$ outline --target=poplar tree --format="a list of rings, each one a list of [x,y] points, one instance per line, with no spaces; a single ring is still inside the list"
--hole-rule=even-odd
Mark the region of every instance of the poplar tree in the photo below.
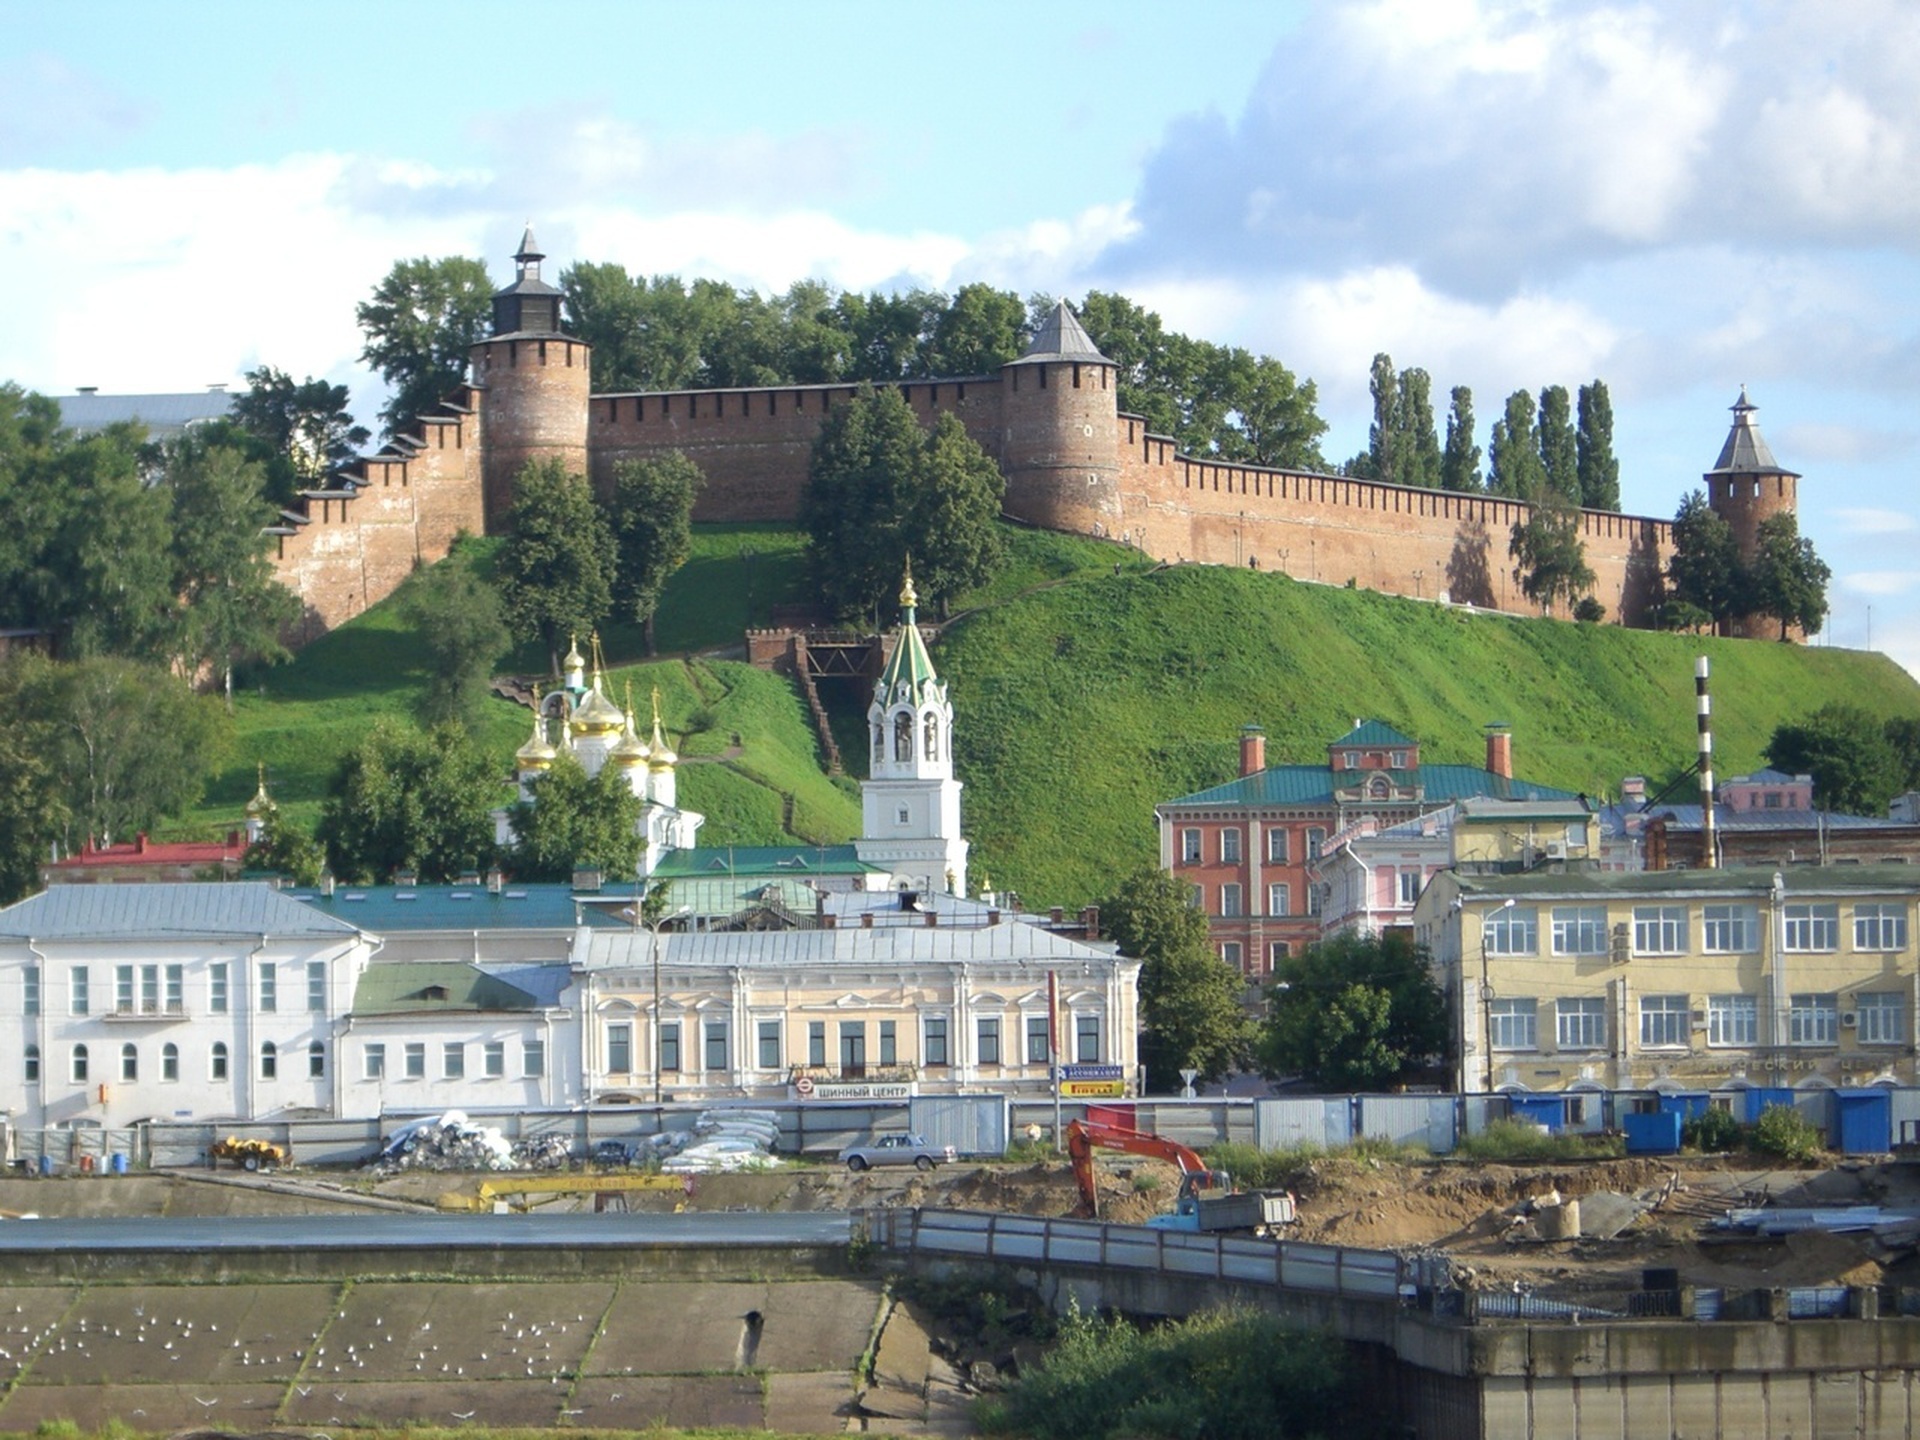
[[[1411,367],[1400,373],[1397,413],[1400,429],[1397,447],[1405,470],[1399,483],[1427,488],[1438,488],[1442,475],[1442,455],[1437,437],[1431,397],[1431,377],[1422,367]]]
[[[1554,492],[1578,505],[1581,500],[1576,438],[1572,419],[1569,393],[1563,385],[1549,385],[1541,391],[1538,424],[1540,455],[1546,485]]]
[[[1369,478],[1389,483],[1403,483],[1404,457],[1404,429],[1401,410],[1401,391],[1391,357],[1383,351],[1372,357],[1369,386],[1373,401],[1374,417],[1369,436]]]
[[[699,466],[680,451],[649,459],[623,461],[614,466],[614,529],[619,555],[614,598],[628,614],[642,623],[647,654],[656,654],[655,617],[666,583],[691,555],[691,514],[705,478]]]
[[[1441,460],[1440,483],[1444,490],[1475,493],[1483,488],[1480,470],[1481,449],[1474,439],[1474,420],[1471,389],[1465,386],[1454,386],[1451,392],[1451,404],[1447,423],[1445,448]]]
[[[1519,390],[1507,398],[1504,418],[1494,424],[1489,449],[1488,489],[1491,493],[1523,501],[1532,501],[1545,487],[1545,474],[1535,433],[1535,403],[1529,391]]]
[[[1619,469],[1612,442],[1612,414],[1609,393],[1603,381],[1596,379],[1578,389],[1578,422],[1576,439],[1580,502],[1587,509],[1616,511],[1620,509]]]

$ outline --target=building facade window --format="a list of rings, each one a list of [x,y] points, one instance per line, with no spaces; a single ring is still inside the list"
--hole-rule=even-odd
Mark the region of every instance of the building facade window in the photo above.
[[[1482,937],[1485,954],[1495,956],[1533,955],[1537,949],[1537,912],[1529,907],[1511,906],[1490,911],[1483,924]]]
[[[403,1073],[405,1078],[416,1080],[426,1078],[426,1047],[424,1042],[406,1042],[403,1053]]]
[[[528,1038],[523,1041],[523,1078],[536,1079],[544,1077],[546,1070],[546,1048],[544,1040],[537,1038]]]
[[[1101,1032],[1100,1017],[1096,1014],[1077,1014],[1075,1018],[1075,1051],[1076,1063],[1095,1064],[1101,1062]]]
[[[78,1044],[72,1048],[70,1060],[70,1072],[73,1083],[84,1084],[89,1078],[89,1058],[88,1047],[84,1044]]]
[[[1397,873],[1397,892],[1399,904],[1403,907],[1412,907],[1417,901],[1423,887],[1423,875],[1420,869],[1403,868]]]
[[[1757,949],[1759,931],[1757,906],[1732,904],[1705,905],[1702,910],[1703,932],[1703,950],[1707,953],[1751,953]]]
[[[1532,1051],[1537,1049],[1537,1000],[1530,998],[1496,998],[1488,1003],[1489,1038],[1492,1051]]]
[[[1897,992],[1873,992],[1860,994],[1857,998],[1858,1007],[1856,1019],[1858,1042],[1864,1045],[1901,1044],[1905,1039],[1903,996]]]
[[[778,1070],[782,1063],[781,1022],[776,1019],[760,1019],[756,1025],[757,1061],[758,1067],[765,1070]]]
[[[1184,828],[1181,832],[1181,858],[1183,863],[1193,864],[1202,862],[1202,850],[1203,838],[1202,831],[1197,828]]]
[[[1290,848],[1288,831],[1273,825],[1265,831],[1267,862],[1273,864],[1288,864]]]
[[[307,992],[307,1007],[310,1013],[325,1013],[327,1009],[326,980],[326,963],[322,961],[309,961],[306,968]]]
[[[1221,864],[1238,864],[1241,858],[1241,834],[1237,828],[1229,827],[1222,830],[1219,835]]]
[[[363,1078],[370,1081],[379,1081],[384,1079],[386,1069],[385,1064],[385,1043],[375,1042],[366,1045],[363,1050]]]
[[[227,1045],[223,1042],[215,1042],[209,1053],[209,1076],[212,1081],[224,1081],[228,1078],[229,1058]]]
[[[1561,1050],[1600,1050],[1606,1046],[1606,1009],[1604,999],[1597,997],[1562,998],[1556,1002],[1556,1047]]]
[[[176,1015],[184,1013],[184,966],[177,964],[170,964],[165,967],[164,972],[165,991],[164,996],[164,1005],[166,1013]]]
[[[168,1043],[162,1046],[161,1059],[161,1081],[166,1082],[177,1082],[179,1078],[179,1050],[176,1044]]]
[[[851,1077],[864,1077],[867,1066],[867,1029],[865,1021],[842,1021],[839,1028],[840,1071],[843,1075]]]
[[[947,1066],[950,1062],[948,1036],[948,1021],[945,1015],[932,1015],[923,1018],[923,1061],[928,1066]]]
[[[277,1011],[277,965],[271,961],[260,961],[257,968],[256,1004],[259,1012],[270,1013]]]
[[[325,1043],[317,1040],[310,1043],[308,1049],[308,1078],[313,1079],[324,1079],[326,1074],[326,1048]]]
[[[1274,941],[1269,943],[1268,949],[1269,969],[1278,969],[1282,962],[1290,958],[1291,954],[1291,942],[1285,941]]]
[[[1839,906],[1835,903],[1790,903],[1785,905],[1783,917],[1784,947],[1788,952],[1807,953],[1830,952],[1838,949],[1839,921]]]
[[[1307,859],[1316,859],[1320,857],[1327,833],[1324,827],[1311,826],[1305,828],[1304,835]]]
[[[466,1047],[464,1042],[453,1041],[443,1043],[442,1075],[444,1079],[453,1080],[464,1079],[466,1071],[465,1063]]]
[[[115,1013],[125,1015],[135,1013],[135,967],[130,964],[115,966],[115,986],[114,1005]]]
[[[1683,1048],[1688,1045],[1690,1016],[1688,998],[1684,995],[1647,995],[1640,999],[1640,1044],[1642,1048]]]
[[[1677,955],[1686,953],[1688,943],[1688,912],[1685,906],[1655,906],[1635,906],[1633,913],[1633,946],[1635,955]]]
[[[25,1047],[24,1055],[23,1078],[28,1083],[39,1083],[41,1076],[41,1053],[38,1044],[30,1044]]]
[[[1758,1005],[1756,997],[1734,994],[1708,996],[1708,1023],[1707,1036],[1709,1046],[1733,1046],[1750,1047],[1758,1043]]]
[[[136,1082],[139,1077],[138,1047],[130,1042],[122,1046],[120,1057],[120,1078],[122,1082]]]
[[[624,1022],[608,1024],[606,1028],[606,1068],[609,1073],[624,1075],[632,1072],[632,1025]]]
[[[979,1017],[977,1024],[977,1064],[998,1066],[1001,1062],[1001,1039],[1000,1020],[996,1017]]]
[[[1225,941],[1220,945],[1220,954],[1222,961],[1230,968],[1239,972],[1243,967],[1243,944],[1238,941]]]
[[[1220,907],[1219,914],[1224,918],[1238,918],[1243,914],[1242,887],[1238,882],[1220,886]]]
[[[1288,917],[1291,913],[1291,886],[1284,883],[1273,883],[1268,885],[1268,915],[1275,917]]]
[[[898,1064],[897,1022],[892,1020],[879,1021],[879,1064],[886,1066]]]
[[[1837,995],[1830,993],[1801,993],[1790,996],[1789,1041],[1795,1045],[1824,1046],[1838,1044],[1838,1012]]]
[[[703,1027],[704,1049],[704,1068],[708,1071],[727,1071],[730,1067],[728,1026],[725,1020],[707,1020]]]
[[[678,1021],[661,1024],[659,1037],[660,1057],[660,1070],[664,1073],[679,1073],[682,1068],[681,1039],[681,1027]]]
[[[77,1016],[83,1016],[89,1013],[90,1005],[90,984],[88,966],[74,966],[70,972],[70,1013]]]
[[[277,1078],[277,1047],[274,1042],[266,1041],[261,1044],[259,1052],[259,1077],[263,1080],[272,1080]]]
[[[38,965],[23,966],[23,1015],[30,1017],[38,1016],[41,1011],[41,971]]]
[[[808,1023],[808,1065],[823,1068],[826,1064],[826,1025],[824,1021],[814,1021]]]
[[[1047,1064],[1050,1059],[1049,1026],[1045,1016],[1029,1016],[1025,1018],[1026,1060],[1028,1064]]]
[[[229,1003],[229,967],[226,961],[211,963],[208,968],[209,1000],[209,1012],[216,1014],[228,1013]]]
[[[1552,953],[1564,956],[1595,956],[1608,954],[1608,930],[1607,913],[1604,907],[1555,907],[1551,912]]]
[[[1887,951],[1904,949],[1907,944],[1908,923],[1905,906],[1898,904],[1859,904],[1854,907],[1854,949],[1862,951]]]

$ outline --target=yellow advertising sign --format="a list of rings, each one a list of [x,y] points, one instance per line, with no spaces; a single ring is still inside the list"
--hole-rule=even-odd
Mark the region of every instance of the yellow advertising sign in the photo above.
[[[1126,1092],[1125,1082],[1121,1080],[1079,1081],[1067,1080],[1060,1083],[1061,1098],[1078,1099],[1123,1098]]]

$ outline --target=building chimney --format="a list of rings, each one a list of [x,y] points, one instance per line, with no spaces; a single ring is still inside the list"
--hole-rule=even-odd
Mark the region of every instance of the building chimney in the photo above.
[[[1240,775],[1244,777],[1259,774],[1265,769],[1264,732],[1258,725],[1248,724],[1242,728],[1240,739]]]
[[[1089,941],[1097,941],[1100,937],[1099,914],[1098,906],[1089,905],[1083,908],[1081,918],[1084,931],[1084,938]]]
[[[874,926],[874,917],[872,911],[863,911],[861,914],[861,928],[866,929],[872,929]]]
[[[987,922],[989,926],[996,926],[1001,923],[1002,913],[998,908],[990,908],[987,913]]]
[[[1509,780],[1513,777],[1512,756],[1512,739],[1510,730],[1503,722],[1486,726],[1486,769],[1489,773]]]
[[[1623,804],[1637,807],[1645,802],[1647,782],[1645,776],[1633,775],[1622,778],[1620,793]]]

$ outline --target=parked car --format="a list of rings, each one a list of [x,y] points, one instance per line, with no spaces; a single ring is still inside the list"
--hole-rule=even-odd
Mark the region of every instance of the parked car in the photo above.
[[[873,1142],[849,1145],[839,1152],[839,1157],[851,1171],[860,1172],[872,1167],[911,1165],[923,1171],[957,1159],[954,1146],[933,1146],[918,1134],[904,1133],[884,1136]]]

